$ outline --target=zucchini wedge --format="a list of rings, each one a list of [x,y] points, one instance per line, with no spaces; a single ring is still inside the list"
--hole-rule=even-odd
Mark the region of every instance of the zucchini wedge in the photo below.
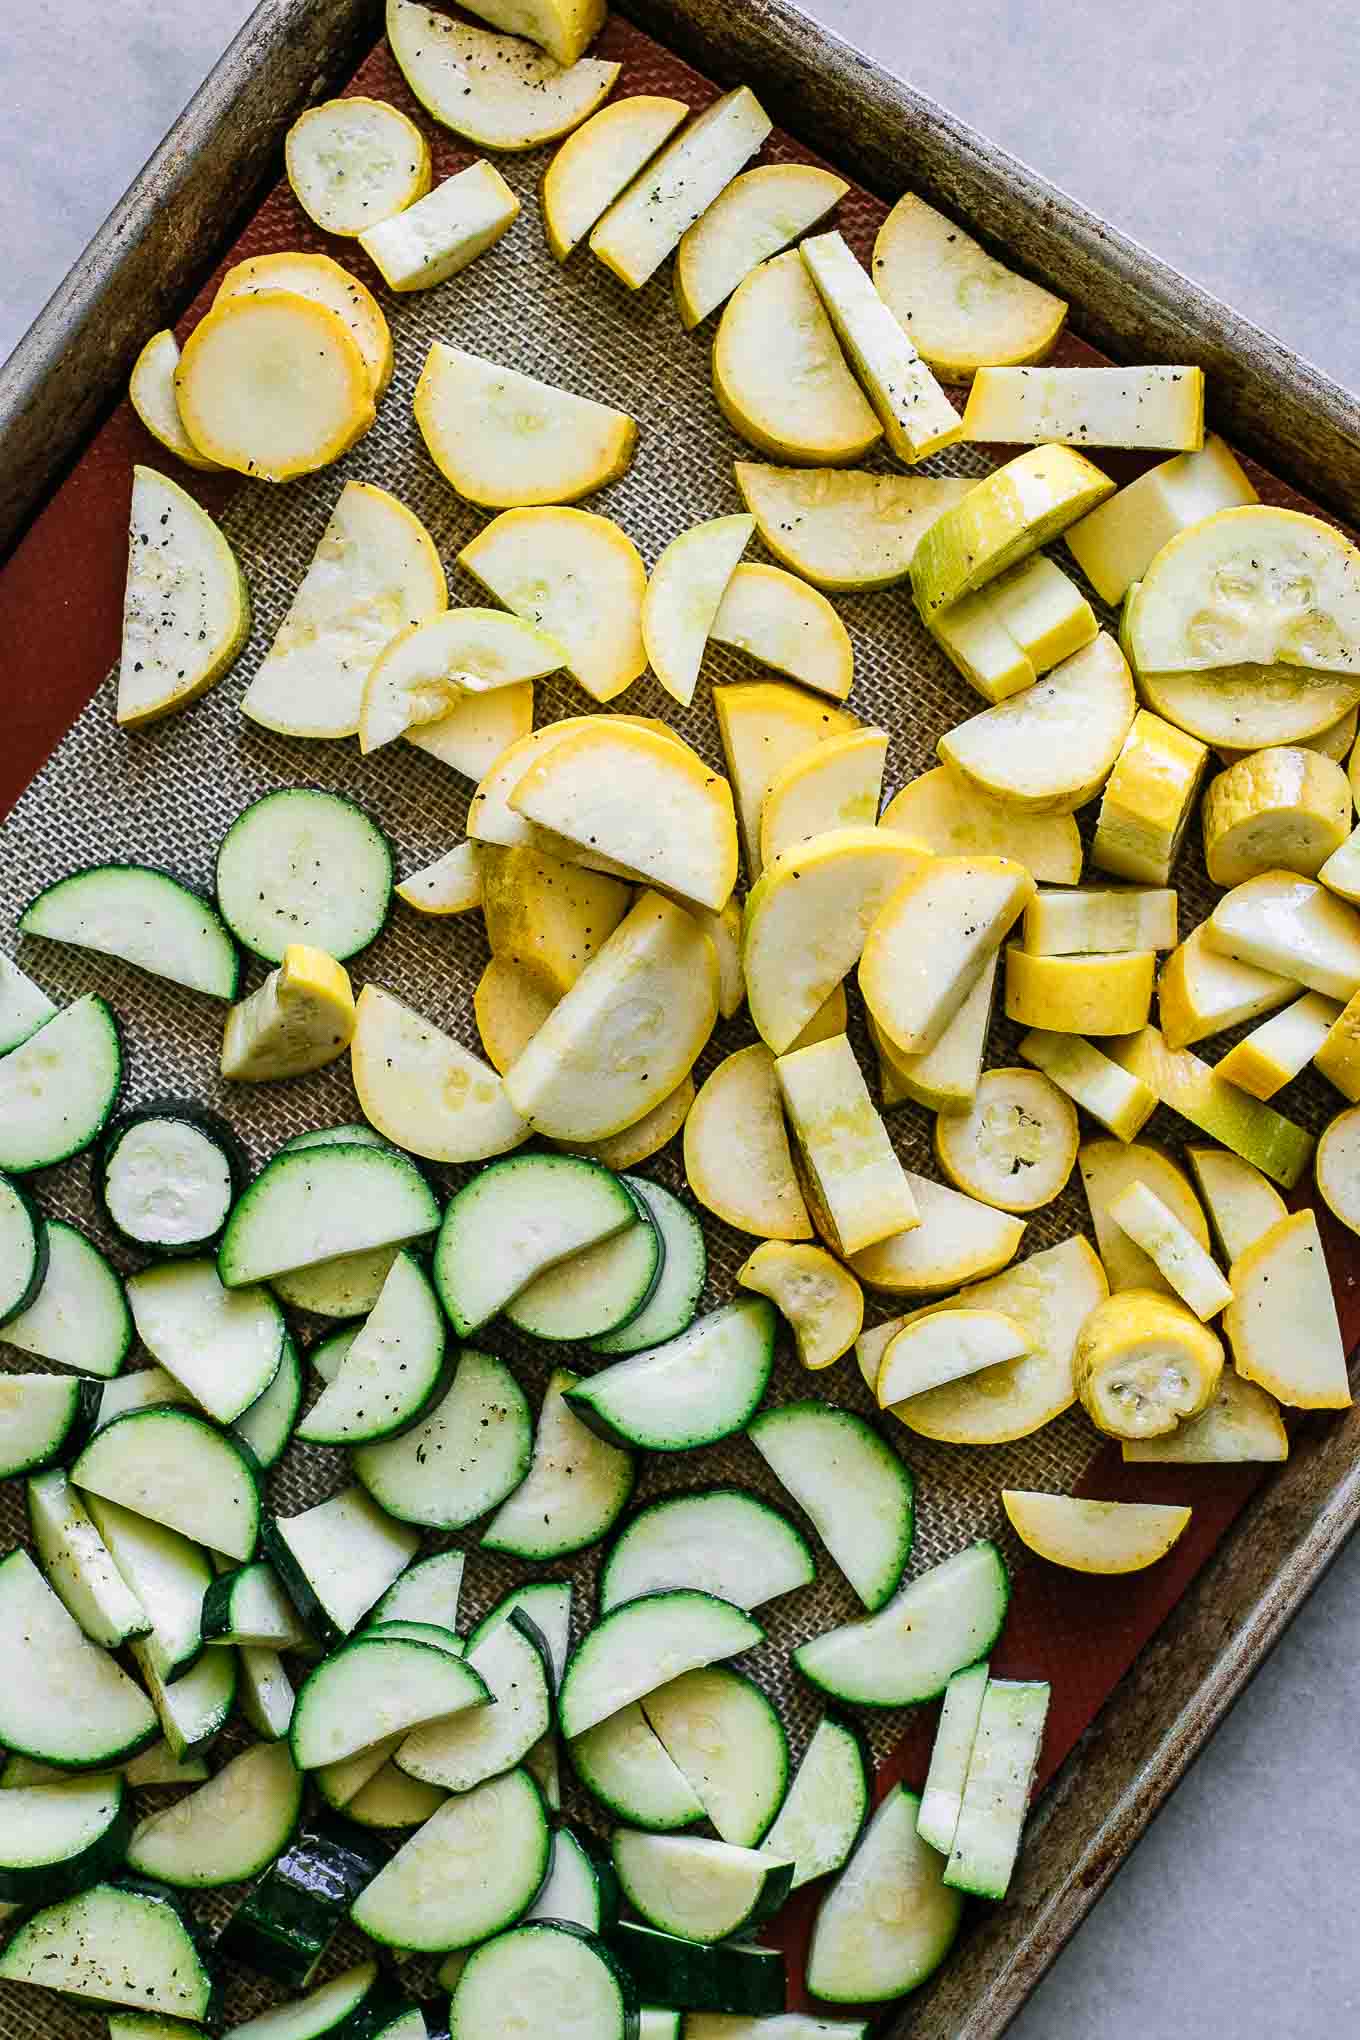
[[[116,958],[188,989],[228,1001],[237,996],[241,960],[227,926],[210,903],[167,873],[140,865],[127,863],[88,866],[50,884],[32,900],[20,918],[21,931]]]
[[[98,1432],[70,1468],[73,1485],[139,1513],[214,1550],[243,1561],[253,1558],[262,1510],[258,1470],[248,1461],[245,1449],[188,1409],[154,1407],[125,1415]]]
[[[292,1837],[301,1812],[303,1780],[283,1742],[263,1743],[238,1755],[199,1790],[141,1821],[129,1841],[127,1859],[130,1870],[173,1887],[210,1889],[259,1874],[277,1859]]]
[[[216,2005],[216,1983],[192,1930],[170,1894],[155,1887],[120,1881],[101,1883],[35,1913],[23,1922],[0,1954],[0,1980],[38,1984],[97,2007],[128,2007],[195,2020],[210,2020]]]

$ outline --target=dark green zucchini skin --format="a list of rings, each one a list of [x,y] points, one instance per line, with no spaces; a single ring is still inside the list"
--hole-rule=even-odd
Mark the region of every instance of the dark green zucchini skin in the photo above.
[[[608,1942],[614,1955],[634,1979],[642,2002],[689,2011],[716,2012],[752,2017],[771,2016],[784,2011],[786,2004],[786,1973],[784,1959],[768,1949],[752,1950],[738,1946],[693,1944],[672,1936],[641,1930],[625,1920],[616,1927]]]
[[[33,1231],[34,1254],[28,1281],[23,1291],[5,1310],[1,1322],[7,1322],[23,1313],[36,1301],[48,1271],[50,1252],[49,1236],[43,1215],[29,1192],[20,1181],[11,1175],[4,1180],[26,1214]]]
[[[109,1209],[106,1194],[106,1172],[122,1140],[136,1126],[149,1120],[173,1120],[188,1124],[218,1148],[228,1166],[231,1192],[228,1211],[250,1182],[252,1173],[248,1157],[234,1129],[220,1116],[194,1102],[166,1096],[119,1114],[109,1122],[92,1154],[92,1192],[101,1218],[117,1238],[143,1254],[153,1252],[161,1258],[191,1257],[210,1251],[220,1236],[221,1226],[201,1240],[169,1246],[159,1243],[153,1245],[120,1227]]]
[[[377,1874],[391,1855],[391,1846],[360,1826],[320,1811],[308,1818],[283,1855],[253,1884],[217,1939],[216,1953],[296,1989],[304,1988],[355,1898]]]
[[[27,1907],[48,1904],[72,1896],[90,1886],[116,1877],[124,1862],[133,1824],[131,1797],[125,1791],[119,1811],[110,1826],[87,1847],[66,1861],[31,1867],[0,1869],[0,1901]]]

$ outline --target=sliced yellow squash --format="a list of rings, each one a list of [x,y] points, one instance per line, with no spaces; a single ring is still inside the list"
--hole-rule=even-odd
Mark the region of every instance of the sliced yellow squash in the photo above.
[[[528,1137],[530,1128],[512,1107],[499,1076],[459,1043],[382,988],[370,983],[360,993],[351,1050],[351,1073],[363,1114],[377,1130],[411,1153],[439,1162],[473,1162],[514,1149]]]
[[[756,563],[739,563],[731,577],[708,635],[716,642],[743,653],[757,662],[840,702],[846,698],[853,682],[854,660],[850,636],[830,602],[808,583],[779,568]]]
[[[745,1002],[745,986],[741,963],[742,907],[735,894],[720,912],[693,905],[686,907],[714,944],[719,966],[719,1008],[722,1019],[732,1019]],[[843,1031],[843,1019],[840,1027],[830,1031]]]
[[[984,710],[940,738],[937,747],[941,760],[985,794],[1033,813],[1070,814],[1100,793],[1133,723],[1136,704],[1129,668],[1113,639],[1103,632],[1029,688]]]
[[[432,345],[414,394],[414,415],[433,460],[453,488],[466,500],[493,508],[573,502],[617,478],[633,460],[637,423],[626,414],[436,340]]]
[[[1207,747],[1147,709],[1138,710],[1105,785],[1091,855],[1094,864],[1118,877],[1165,886],[1178,855],[1207,761]]]
[[[698,1201],[726,1223],[765,1239],[786,1241],[811,1240],[813,1229],[792,1163],[773,1054],[762,1042],[728,1055],[701,1085],[684,1126],[684,1167],[689,1186]]]
[[[1018,456],[970,487],[959,503],[936,520],[918,545],[910,566],[913,590],[922,615],[929,618],[1036,551],[1113,492],[1115,484],[1080,453],[1064,447],[1041,447]]]
[[[879,1056],[883,1101],[885,1108],[909,1099],[939,1113],[967,1110],[976,1096],[993,1009],[999,952],[992,953],[975,983],[933,1047],[919,1054],[901,1054],[877,1025],[871,1012],[867,1016],[870,1034]]]
[[[1105,1502],[1059,1494],[1003,1489],[1001,1499],[1010,1523],[1024,1544],[1048,1562],[1086,1574],[1115,1575],[1141,1571],[1165,1557],[1189,1525],[1191,1507],[1166,1504]]]
[[[1237,962],[1209,947],[1206,925],[1199,925],[1166,960],[1157,983],[1161,1026],[1169,1049],[1177,1050],[1281,1007],[1297,996],[1298,986],[1289,978]]]
[[[214,305],[232,297],[266,290],[284,290],[315,299],[331,311],[348,327],[363,357],[376,398],[380,398],[390,382],[395,362],[390,327],[376,299],[361,280],[325,254],[297,251],[252,256],[229,269],[217,289]]]
[[[1068,1097],[1039,1070],[1004,1068],[983,1072],[973,1101],[966,1110],[938,1113],[934,1128],[935,1155],[942,1172],[953,1186],[984,1202],[1013,1213],[1028,1213],[1051,1203],[1063,1190],[1077,1157],[1079,1138],[1077,1114]]]
[[[564,840],[541,830],[511,808],[509,798],[520,778],[540,756],[578,730],[593,727],[594,717],[568,717],[526,733],[494,758],[469,803],[468,835],[477,842],[537,846],[559,855]],[[494,702],[496,693],[484,698]]]
[[[1214,434],[1208,434],[1200,450],[1183,453],[1148,470],[1065,532],[1064,542],[1102,600],[1113,607],[1121,603],[1131,585],[1140,579],[1162,548],[1182,531],[1219,511],[1254,503],[1258,493],[1224,441]]]
[[[1208,945],[1233,960],[1285,976],[1344,1004],[1360,986],[1360,912],[1312,880],[1286,871],[1270,871],[1238,885],[1218,902],[1205,927]]]
[[[505,1076],[506,1095],[514,1108],[537,1132],[564,1140],[597,1142],[634,1124],[657,1098],[669,1096],[691,1070],[717,1018],[718,967],[712,943],[684,910],[655,892],[645,893],[590,961]]]
[[[989,1368],[1024,1356],[1033,1350],[1034,1339],[1026,1325],[998,1310],[945,1308],[909,1319],[897,1329],[883,1347],[873,1389],[882,1408]]]
[[[1355,905],[1360,905],[1360,828],[1357,828],[1329,855],[1317,874],[1321,882],[1331,891]]]
[[[1032,685],[1036,678],[1094,639],[1099,628],[1093,611],[1073,582],[1044,554],[1034,554],[979,590],[929,618],[927,627],[955,666],[988,701],[997,702]]]
[[[553,1140],[553,1146],[597,1161],[616,1172],[632,1169],[664,1148],[683,1128],[697,1095],[692,1076],[686,1075],[672,1092],[626,1128],[597,1142]]]
[[[481,782],[497,761],[533,731],[534,686],[528,682],[467,696],[437,722],[408,729],[404,740],[475,782]]]
[[[156,471],[139,465],[134,468],[117,696],[117,722],[124,727],[140,727],[189,704],[207,691],[229,670],[249,635],[251,616],[250,594],[234,553],[216,523],[184,489]]]
[[[655,883],[716,911],[726,905],[737,876],[737,837],[732,797],[727,781],[674,741],[620,719],[595,718],[540,754],[510,791],[509,805],[515,813],[570,840],[581,848],[605,855]]]
[[[894,1052],[903,1055],[921,1054],[935,1045],[1034,893],[1034,881],[1025,867],[1005,858],[922,858],[881,907],[868,931],[859,962],[858,982],[870,1012]]]
[[[1080,1331],[1072,1364],[1081,1401],[1098,1430],[1119,1439],[1145,1439],[1174,1433],[1180,1423],[1194,1418],[1209,1406],[1223,1371],[1224,1351],[1220,1338],[1177,1300],[1146,1289],[1131,1289],[1112,1296],[1091,1312]]]
[[[1155,1438],[1123,1441],[1121,1450],[1126,1463],[1226,1464],[1250,1462],[1281,1462],[1288,1458],[1288,1438],[1276,1400],[1256,1384],[1242,1379],[1231,1366],[1225,1366],[1210,1404],[1198,1417],[1180,1425],[1174,1433]]]
[[[771,1299],[791,1327],[800,1364],[811,1372],[830,1366],[853,1346],[862,1329],[864,1306],[863,1292],[852,1274],[824,1248],[812,1244],[764,1241],[735,1274],[737,1283]]]
[[[1238,1373],[1258,1383],[1283,1404],[1306,1409],[1348,1408],[1352,1401],[1334,1295],[1314,1212],[1306,1209],[1287,1216],[1246,1250],[1231,1268],[1233,1297],[1223,1321]]]
[[[242,700],[243,714],[285,735],[338,739],[358,732],[365,683],[376,659],[401,632],[444,612],[448,606],[447,584],[436,547],[422,523],[392,495],[374,485],[350,481],[343,488],[305,576],[269,651]]]
[[[632,541],[613,520],[577,508],[540,507],[506,511],[492,520],[458,555],[458,560],[489,592],[517,615],[557,639],[564,646],[566,668],[598,702],[611,701],[645,670],[646,656],[641,630],[641,614],[647,579],[642,558]]]
[[[1352,1107],[1333,1118],[1319,1140],[1315,1158],[1315,1177],[1319,1193],[1334,1216],[1352,1231],[1360,1235],[1360,1109]]]
[[[502,1076],[516,1062],[558,1002],[541,980],[511,956],[492,954],[475,988],[473,1004],[479,1036],[489,1061]]]
[[[544,227],[552,254],[564,262],[609,206],[653,158],[689,114],[685,101],[656,95],[632,95],[603,106],[561,144],[543,177],[542,200]]]
[[[573,66],[604,25],[606,17],[605,0],[472,0],[467,11],[505,33],[523,37],[540,46],[558,65]]]
[[[743,280],[726,304],[713,342],[712,385],[720,408],[733,430],[762,452],[780,460],[842,466],[862,458],[883,437],[880,423],[844,358],[836,333],[797,249],[762,263]]]
[[[1151,1259],[1171,1290],[1204,1322],[1216,1315],[1232,1300],[1232,1290],[1206,1250],[1170,1208],[1143,1182],[1131,1182],[1108,1204],[1108,1214],[1115,1224]]]
[[[1352,800],[1349,780],[1341,765],[1307,748],[1276,747],[1249,754],[1210,781],[1204,797],[1202,814],[1205,858],[1210,878],[1220,887],[1233,887],[1265,872],[1285,870],[1313,877],[1346,839],[1352,824]]]
[[[1133,1141],[1159,1102],[1149,1086],[1110,1060],[1095,1044],[1070,1033],[1033,1029],[1026,1033],[1018,1045],[1019,1055],[1045,1073],[1062,1091],[1121,1141]]]
[[[1148,1022],[1155,979],[1156,957],[1152,950],[1072,955],[1034,955],[1014,943],[1006,948],[1004,1006],[1007,1018],[1021,1025],[1062,1033],[1102,1036],[1130,1034]]]
[[[797,1145],[833,1234],[833,1244],[842,1256],[853,1255],[920,1222],[906,1176],[870,1097],[847,1037],[842,1035],[778,1057],[775,1068],[781,1094]]]
[[[496,168],[480,160],[445,180],[403,211],[360,232],[359,243],[390,289],[400,293],[431,288],[459,273],[506,234],[520,212],[520,200]]]
[[[674,282],[678,309],[685,328],[693,328],[722,304],[750,271],[803,234],[847,193],[847,182],[825,169],[804,163],[778,163],[738,174],[684,233],[677,248]]]
[[[198,325],[185,345],[175,377],[175,393],[184,427],[195,446],[216,463],[258,480],[281,482],[332,464],[368,430],[375,417],[373,387],[365,361],[348,325],[319,302],[293,291],[269,289],[222,300]]]
[[[365,680],[359,720],[360,749],[365,755],[416,730],[435,728],[469,698],[542,678],[564,666],[565,650],[556,640],[517,617],[489,609],[460,606],[403,631],[378,655]]]
[[[749,879],[753,885],[761,873],[760,829],[764,802],[772,785],[782,772],[808,751],[859,728],[858,719],[850,712],[815,699],[795,687],[772,682],[745,682],[713,688],[713,701],[736,805],[743,853]]]
[[[1026,866],[1037,882],[1074,885],[1081,876],[1082,850],[1078,827],[1070,815],[1033,814],[1002,804],[942,764],[913,780],[890,801],[880,817],[880,827],[902,836],[913,848],[933,854],[1006,856]]]
[[[1079,1332],[1107,1293],[1099,1261],[1086,1240],[1076,1235],[984,1281],[970,1284],[950,1299],[947,1309],[993,1309],[1020,1322],[1034,1342],[1029,1353],[914,1397],[892,1410],[911,1431],[946,1442],[977,1445],[1003,1443],[1032,1434],[1070,1407],[1076,1398],[1072,1366]]]
[[[1025,1222],[907,1169],[906,1176],[919,1216],[919,1224],[855,1255],[850,1263],[863,1282],[886,1293],[916,1297],[936,1294],[996,1273],[1014,1259],[1025,1230]]]
[[[1152,1141],[1125,1142],[1096,1139],[1081,1144],[1078,1161],[1099,1251],[1111,1293],[1142,1289],[1169,1295],[1175,1293],[1154,1262],[1110,1216],[1110,1205],[1133,1183],[1149,1187],[1205,1251],[1209,1246],[1209,1230],[1204,1214],[1189,1179],[1164,1148]]]
[[[195,470],[218,471],[220,464],[201,453],[189,438],[179,412],[175,382],[180,356],[179,344],[173,332],[164,329],[149,338],[133,366],[128,389],[129,400],[146,430],[163,446]]]
[[[1186,1152],[1203,1202],[1225,1258],[1229,1266],[1268,1229],[1287,1214],[1283,1199],[1257,1168],[1228,1150],[1190,1145]]]
[[[457,914],[480,908],[482,897],[481,872],[481,846],[468,840],[456,845],[433,863],[403,879],[395,887],[396,894],[417,911],[433,915]]]
[[[792,1043],[788,1052],[807,1047],[836,1035],[846,1033],[848,1024],[848,1006],[843,983],[836,986]]]
[[[481,852],[482,902],[488,941],[495,956],[507,957],[539,982],[552,1001],[562,998],[630,909],[632,888],[613,878],[566,864],[534,848],[486,845]]]
[[[355,1001],[347,971],[329,955],[308,945],[289,944],[281,962],[252,995],[232,1007],[226,1018],[220,1064],[222,1076],[228,1080],[254,1082],[292,1078],[316,1070],[338,1059],[349,1046],[355,1029]]]
[[[590,235],[590,250],[630,289],[640,289],[677,245],[686,229],[708,208],[769,134],[772,123],[754,95],[744,85],[715,100],[657,156],[604,214]]]
[[[880,227],[873,251],[873,276],[878,289],[915,344],[921,356],[946,383],[967,383],[980,367],[1041,362],[1049,356],[1061,333],[1068,309],[1064,301],[1001,264],[952,221],[909,192],[896,203]]]
[[[836,828],[860,824],[873,825],[877,818],[888,740],[885,731],[862,728],[820,744],[795,758],[773,781],[762,805],[760,847],[762,868],[788,847]]]
[[[1161,717],[1208,745],[1250,751],[1273,745],[1303,744],[1332,726],[1360,702],[1360,685],[1341,675],[1299,666],[1246,664],[1165,673],[1136,670],[1140,699]],[[1131,590],[1121,621],[1120,641],[1128,654],[1130,643],[1127,621],[1135,593]]]
[[[1028,953],[1059,955],[1146,950],[1171,950],[1177,943],[1178,902],[1175,890],[1126,888],[1040,891],[1027,907],[1023,927],[1023,944]]]
[[[1347,1003],[1335,1021],[1314,1058],[1317,1069],[1351,1102],[1360,1101],[1360,993],[1356,993]]]
[[[392,54],[417,100],[440,122],[479,146],[508,151],[528,150],[562,137],[585,120],[609,94],[622,68],[618,63],[582,58],[565,66],[520,37],[495,34],[463,23],[411,0],[387,0],[386,27]]]
[[[642,638],[652,669],[667,692],[685,706],[692,700],[707,640],[728,585],[755,526],[748,514],[736,514],[695,524],[670,541],[657,560],[649,578],[641,612]]]
[[[921,359],[908,333],[885,302],[839,232],[811,237],[800,244],[800,253],[840,341],[879,418],[890,450],[903,462],[911,465],[961,438],[964,425],[926,363]]]
[[[333,99],[305,110],[289,128],[285,142],[286,178],[303,210],[323,231],[352,238],[419,201],[431,186],[431,156],[427,142],[416,124],[391,103],[360,96]]]
[[[1323,1047],[1343,1009],[1337,1002],[1310,991],[1275,1015],[1228,1051],[1215,1066],[1217,1076],[1266,1101],[1301,1073]]]
[[[1037,368],[984,365],[975,374],[964,419],[965,438],[993,442],[1193,451],[1202,447],[1204,436],[1204,377],[1201,368],[1184,366]]]
[[[1141,1032],[1110,1043],[1108,1052],[1127,1070],[1145,1080],[1157,1093],[1160,1100],[1204,1133],[1243,1157],[1286,1189],[1292,1188],[1309,1164],[1314,1146],[1313,1137],[1283,1115],[1218,1077],[1215,1071],[1187,1049],[1171,1050],[1157,1027],[1147,1026]]]
[[[860,826],[836,830],[780,853],[746,898],[742,962],[751,1017],[761,1036],[778,1053],[785,1053],[834,988],[858,962],[870,925],[903,878],[923,860],[898,838],[876,829]]]
[[[920,539],[935,520],[960,503],[975,485],[971,478],[950,476],[905,476],[819,468],[791,468],[737,460],[733,465],[737,489],[756,520],[759,536],[772,557],[825,592],[855,592],[891,586],[906,579]]]

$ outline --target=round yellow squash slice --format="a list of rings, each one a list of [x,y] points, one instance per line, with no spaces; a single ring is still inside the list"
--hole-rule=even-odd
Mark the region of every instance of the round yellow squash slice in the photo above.
[[[331,465],[370,428],[375,414],[371,376],[350,328],[325,306],[294,291],[268,290],[231,297],[215,306],[186,342],[176,374],[176,395],[185,430],[197,448],[216,462],[256,479],[279,482]]]
[[[1096,1427],[1113,1438],[1140,1439],[1173,1433],[1179,1424],[1200,1414],[1212,1401],[1224,1363],[1224,1347],[1216,1334],[1179,1301],[1150,1291],[1133,1288],[1111,1297],[1090,1313],[1076,1342],[1074,1376],[1080,1398]]]
[[[937,1114],[934,1131],[935,1154],[944,1175],[957,1189],[1008,1212],[1027,1213],[1047,1205],[1062,1192],[1076,1160],[1079,1140],[1077,1113],[1069,1098],[1040,1070],[990,1069],[981,1076],[973,1103],[967,1110]]]
[[[332,100],[305,110],[289,129],[285,144],[285,172],[296,199],[308,216],[325,231],[350,238],[405,209],[431,189],[431,153],[423,134],[405,114],[387,102],[357,96]]]
[[[367,366],[376,400],[381,397],[390,382],[395,362],[390,327],[376,299],[360,279],[324,254],[297,251],[257,255],[231,267],[218,286],[214,306],[238,296],[283,289],[314,300],[331,311],[349,328]]]

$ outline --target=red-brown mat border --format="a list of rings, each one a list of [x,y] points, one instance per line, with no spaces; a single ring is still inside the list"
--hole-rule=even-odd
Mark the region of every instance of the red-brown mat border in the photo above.
[[[177,480],[216,515],[243,484],[235,477],[202,475],[170,462],[125,402],[119,403],[0,571],[0,642],[4,642],[11,741],[0,758],[0,818],[10,808],[88,704],[118,656],[132,463],[172,464]],[[992,1665],[1003,1676],[1049,1679],[1054,1688],[1038,1781],[1043,1789],[1270,1472],[1265,1467],[1197,1468],[1189,1481],[1173,1467],[1126,1466],[1113,1446],[1096,1451],[1076,1491],[1110,1500],[1191,1501],[1192,1523],[1171,1554],[1156,1567],[1121,1580],[1117,1594],[1107,1584],[1031,1560],[1016,1567],[1007,1626]],[[390,295],[354,243],[325,236],[302,213],[285,181],[277,183],[176,327],[183,338],[206,308],[228,264],[269,249],[303,246],[327,252],[359,272],[383,301]],[[638,88],[630,81],[645,67],[648,90],[655,90],[659,65],[668,73],[665,88],[700,108],[718,89],[629,23],[615,17],[596,50],[623,63],[617,96]],[[433,123],[414,100],[381,40],[343,90],[388,98],[415,118],[432,143],[436,180],[451,174],[476,154]],[[1353,1238],[1322,1210],[1318,1211],[1348,1350],[1360,1339],[1360,1253]],[[878,1795],[899,1779],[919,1787],[928,1759],[937,1710],[927,1707],[879,1774]],[[886,205],[854,186],[836,219],[863,260]],[[788,1909],[779,1937],[801,1979],[801,1957],[821,1887],[813,1886]],[[1250,460],[1247,464],[1264,500],[1314,510],[1318,507]],[[824,160],[778,129],[758,160]],[[1069,334],[1055,359],[1095,363],[1107,358]],[[1121,482],[1149,463],[1134,456],[1096,455]],[[797,1986],[790,2002],[807,2002]]]

